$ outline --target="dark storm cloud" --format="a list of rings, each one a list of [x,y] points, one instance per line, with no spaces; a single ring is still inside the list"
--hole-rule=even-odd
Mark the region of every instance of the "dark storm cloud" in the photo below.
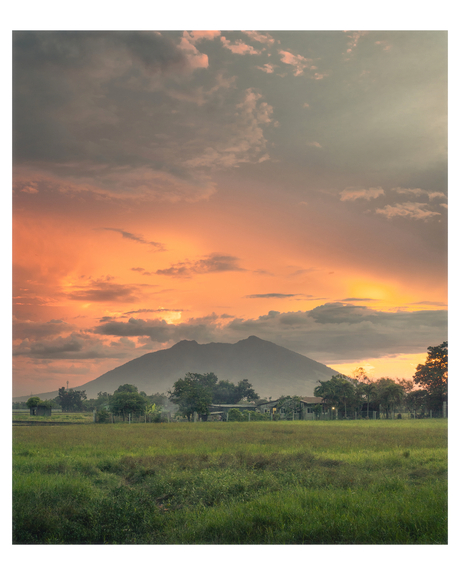
[[[349,304],[333,303],[330,303],[322,305],[309,312],[309,317],[313,318],[318,323],[356,323],[362,322],[365,316],[367,322],[373,317],[376,317],[379,312],[370,309],[364,306],[357,306]]]
[[[104,323],[93,328],[91,334],[73,333],[67,337],[59,337],[32,342],[26,339],[19,345],[15,347],[14,354],[37,358],[61,358],[76,359],[132,356],[134,343],[129,338],[148,338],[153,344],[143,346],[142,350],[155,349],[155,344],[176,343],[184,339],[192,339],[202,343],[217,341],[232,343],[253,334],[324,363],[338,361],[360,361],[364,358],[375,358],[395,354],[424,353],[429,345],[436,345],[447,338],[447,312],[439,310],[411,312],[402,311],[390,312],[375,311],[363,306],[355,306],[332,303],[304,312],[281,312],[273,310],[257,319],[244,320],[224,314],[220,316],[214,313],[178,324],[170,324],[161,319],[141,319],[131,318],[127,321],[103,318]],[[97,336],[118,338],[109,345],[99,340]],[[233,319],[226,325],[219,324],[220,318]]]
[[[133,302],[139,300],[136,287],[132,286],[120,285],[112,283],[108,281],[96,281],[91,282],[89,285],[76,290],[67,295],[68,298],[72,300],[83,301],[92,301],[96,302],[113,301]]]
[[[13,349],[13,356],[25,356],[38,359],[73,359],[77,360],[107,358],[121,358],[126,357],[128,350],[132,347],[127,345],[127,350],[119,346],[106,346],[97,338],[85,334],[77,333],[73,333],[66,337],[59,337],[49,340],[45,340],[32,342],[25,340]]]
[[[447,336],[447,312],[439,310],[408,312],[403,311],[391,312],[376,311],[366,307],[332,303],[317,307],[307,312],[290,312],[282,313],[273,311],[256,319],[249,320],[235,319],[224,328],[227,335],[232,332],[247,335],[254,334],[321,361],[353,361],[365,357],[382,357],[390,354],[407,353],[422,353],[429,346],[445,340]]]
[[[195,274],[203,274],[232,271],[246,271],[238,265],[239,258],[229,255],[213,253],[206,256],[202,259],[194,261],[186,261],[175,264],[169,268],[156,270],[156,273],[160,275],[165,275],[175,277],[181,277],[188,278]]]
[[[111,231],[121,234],[123,238],[132,240],[139,243],[153,246],[153,247],[157,248],[157,251],[165,251],[164,244],[158,242],[145,240],[141,235],[137,235],[118,228],[101,228],[102,230]],[[131,268],[135,271],[140,270],[140,268]]]
[[[34,340],[42,338],[46,338],[57,335],[61,333],[68,332],[75,328],[73,325],[69,324],[62,320],[51,320],[47,322],[22,321],[18,321],[13,324],[13,339],[25,339]]]
[[[177,325],[169,324],[163,320],[144,320],[131,318],[128,322],[112,321],[93,329],[93,333],[105,336],[128,337],[148,337],[152,342],[165,343],[175,343],[183,339],[196,339],[200,344],[213,341],[232,342],[250,335],[256,335],[320,361],[358,361],[364,357],[380,357],[401,353],[423,353],[429,346],[445,340],[447,336],[447,315],[445,311],[393,312],[377,312],[366,307],[330,303],[306,312],[290,312],[282,313],[274,310],[256,319],[245,320],[238,318],[223,326],[218,323],[219,316],[212,314],[206,317],[196,318]]]
[[[41,31],[37,32],[19,31],[13,33],[13,51],[15,65],[21,69],[28,68],[44,68],[51,67],[67,69],[85,68],[95,62],[104,54],[108,52],[125,52],[131,57],[141,62],[143,66],[153,71],[165,71],[174,66],[184,67],[187,63],[187,59],[183,52],[176,47],[169,38],[154,32],[114,31],[75,31],[51,32]]]
[[[179,341],[183,339],[194,339],[204,341],[212,340],[213,334],[213,330],[209,326],[205,318],[201,318],[203,323],[185,323],[176,325],[170,324],[161,319],[149,320],[131,318],[126,322],[110,322],[102,326],[94,328],[93,333],[107,336],[130,337],[149,337],[152,341],[162,343]]]
[[[93,156],[105,163],[109,158],[97,153],[96,141],[100,138],[112,138],[119,118],[117,111],[119,98],[128,95],[121,96],[122,88],[115,85],[117,80],[127,83],[139,74],[148,78],[153,74],[161,74],[171,70],[181,70],[187,67],[187,56],[168,37],[151,32],[88,32],[15,32],[13,36],[14,98],[14,151],[16,160],[26,159],[55,161]],[[90,135],[99,136],[92,146],[88,140]]]

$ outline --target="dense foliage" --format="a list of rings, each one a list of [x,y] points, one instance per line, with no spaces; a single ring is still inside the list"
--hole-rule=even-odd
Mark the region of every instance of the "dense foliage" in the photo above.
[[[80,411],[84,411],[84,400],[86,400],[86,391],[78,391],[71,389],[67,390],[63,387],[58,389],[59,394],[56,400],[61,407],[63,412]]]
[[[171,402],[177,405],[179,409],[179,413],[185,417],[190,421],[194,413],[204,416],[208,415],[210,412],[209,408],[211,404],[236,404],[244,400],[252,401],[259,398],[258,394],[253,390],[252,386],[247,379],[243,379],[236,385],[226,380],[219,381],[216,375],[212,372],[207,374],[187,373],[185,377],[180,379],[174,383],[173,389],[169,393],[169,398]]]
[[[109,399],[109,403],[110,411],[115,415],[122,415],[124,421],[127,414],[143,415],[146,411],[147,407],[149,403],[146,394],[143,392],[139,393],[137,387],[129,384],[124,384],[119,387]]]
[[[428,355],[425,363],[417,366],[414,378],[414,382],[426,390],[428,394],[430,409],[442,410],[443,401],[447,401],[448,375],[448,345],[446,341],[441,344],[433,347],[428,347]]]

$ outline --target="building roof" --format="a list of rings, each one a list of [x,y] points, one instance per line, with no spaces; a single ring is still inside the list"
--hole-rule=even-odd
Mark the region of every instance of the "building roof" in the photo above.
[[[324,402],[322,397],[318,397],[304,396],[306,397],[301,397],[299,398],[301,402],[309,404],[316,404]],[[274,404],[279,402],[281,398],[276,399],[268,401],[261,403],[258,404],[258,407],[265,405]]]
[[[300,397],[301,401],[307,403],[312,404],[316,404],[324,402],[322,397]]]
[[[231,408],[244,409],[253,408],[257,407],[256,404],[252,403],[250,404],[211,404],[210,407],[213,408]]]

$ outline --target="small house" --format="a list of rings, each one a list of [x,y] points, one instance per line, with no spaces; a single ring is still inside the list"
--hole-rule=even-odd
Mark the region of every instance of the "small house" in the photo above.
[[[52,409],[50,406],[44,405],[39,405],[41,404],[38,405],[30,408],[30,415],[37,416],[51,416]]]

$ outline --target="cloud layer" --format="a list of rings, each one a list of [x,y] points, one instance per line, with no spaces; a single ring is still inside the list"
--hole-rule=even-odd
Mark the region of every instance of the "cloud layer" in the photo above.
[[[138,355],[168,346],[182,339],[233,342],[253,334],[325,362],[416,353],[445,339],[445,306],[447,299],[447,33],[435,31],[357,31],[165,30],[161,31],[18,31],[13,34],[13,111],[14,381],[27,394],[42,386],[56,388],[69,378],[78,385]]]

